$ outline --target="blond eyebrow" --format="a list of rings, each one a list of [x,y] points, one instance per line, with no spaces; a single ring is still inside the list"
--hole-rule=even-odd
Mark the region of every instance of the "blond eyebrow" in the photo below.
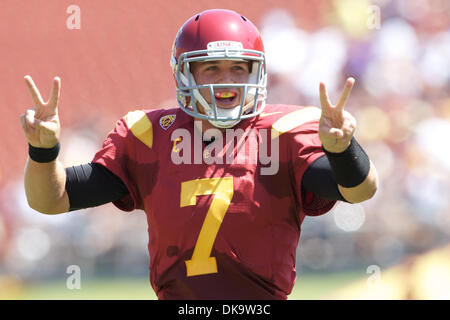
[[[201,65],[215,64],[219,64],[220,60],[209,60],[205,61],[197,61],[201,63]],[[249,62],[245,61],[231,60],[233,63],[234,64],[246,64]]]
[[[214,65],[218,65],[220,61],[221,60],[209,60],[205,61],[198,61],[192,62],[190,68],[191,72],[194,72],[195,69],[200,68],[206,68],[209,66]],[[248,61],[231,60],[233,61],[233,64],[231,65],[243,65],[248,64]]]

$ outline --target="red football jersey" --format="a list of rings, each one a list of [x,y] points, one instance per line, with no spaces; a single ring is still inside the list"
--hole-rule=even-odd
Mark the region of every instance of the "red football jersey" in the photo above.
[[[288,299],[296,278],[296,251],[304,216],[325,214],[336,202],[317,198],[311,194],[301,194],[301,179],[309,164],[324,155],[318,135],[318,121],[321,109],[313,107],[302,107],[286,105],[267,105],[263,113],[254,118],[243,120],[229,132],[245,134],[218,138],[209,144],[203,143],[194,124],[194,119],[180,109],[133,111],[118,121],[115,128],[108,136],[93,161],[103,165],[119,177],[131,193],[113,204],[125,211],[144,209],[148,220],[150,267],[150,281],[159,299]]]

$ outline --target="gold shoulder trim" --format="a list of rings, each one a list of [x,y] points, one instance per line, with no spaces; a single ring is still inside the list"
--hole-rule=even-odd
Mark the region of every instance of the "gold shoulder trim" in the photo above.
[[[152,124],[143,110],[136,110],[136,111],[132,111],[125,115],[124,119],[128,127],[131,131],[136,137],[150,148],[152,148],[153,140],[153,133]]]
[[[320,119],[321,113],[321,109],[311,106],[309,107],[305,107],[299,110],[291,112],[283,116],[275,122],[272,126],[272,139],[278,137],[282,134],[291,130],[305,123],[316,120]]]

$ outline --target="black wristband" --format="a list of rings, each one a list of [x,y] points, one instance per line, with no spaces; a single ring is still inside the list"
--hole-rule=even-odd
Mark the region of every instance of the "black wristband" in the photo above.
[[[59,153],[60,147],[60,143],[58,142],[54,147],[50,148],[43,148],[33,147],[33,146],[29,144],[29,157],[34,161],[41,163],[46,163],[51,162],[56,159]]]
[[[343,187],[349,188],[357,186],[365,180],[370,170],[370,161],[366,153],[358,143],[354,137],[353,137],[348,148],[344,151],[340,153],[333,153],[323,149],[329,161],[332,170],[333,176],[337,184],[341,185]]]

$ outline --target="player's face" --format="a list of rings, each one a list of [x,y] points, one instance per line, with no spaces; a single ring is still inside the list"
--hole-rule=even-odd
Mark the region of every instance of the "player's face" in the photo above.
[[[191,66],[191,71],[197,84],[222,84],[247,83],[249,76],[249,63],[245,61],[219,60],[214,61],[193,62]],[[222,88],[214,90],[214,93],[217,106],[221,108],[233,108],[240,104],[242,95],[242,88]],[[199,91],[208,103],[212,103],[211,95],[209,89],[200,89]]]

